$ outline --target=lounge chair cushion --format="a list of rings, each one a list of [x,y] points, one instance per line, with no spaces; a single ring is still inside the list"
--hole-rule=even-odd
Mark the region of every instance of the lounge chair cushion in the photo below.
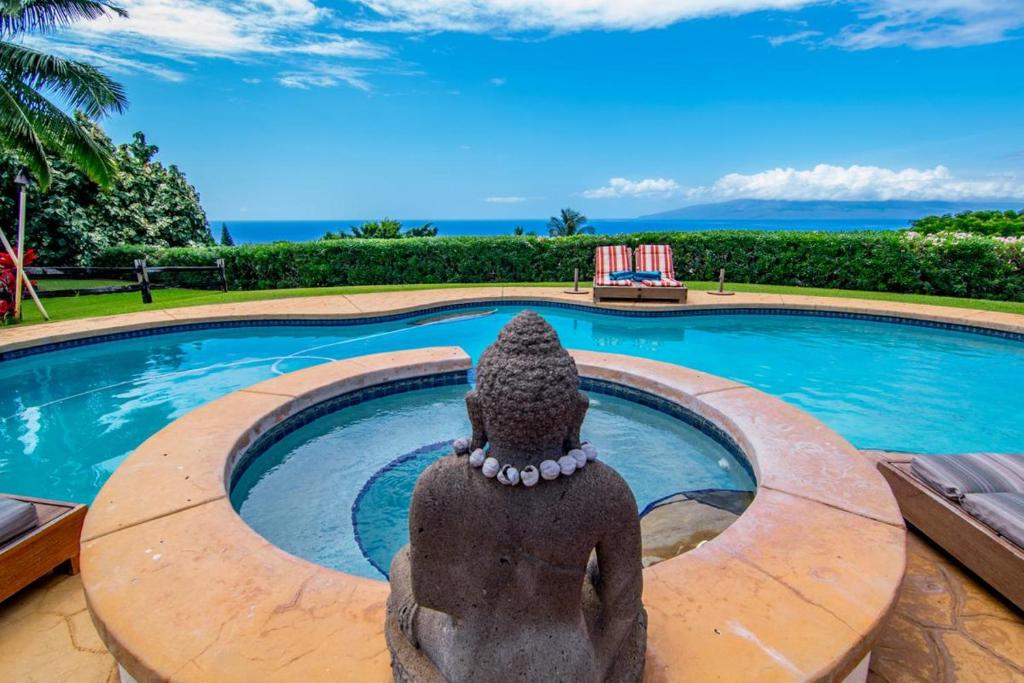
[[[974,518],[988,526],[1007,539],[1024,549],[1024,495],[1016,493],[994,493],[990,494],[965,494],[962,504],[964,510]]]
[[[636,271],[655,271],[661,273],[661,280],[675,280],[673,251],[670,245],[640,245],[636,251]]]
[[[38,526],[38,516],[34,505],[26,502],[0,496],[0,545]]]
[[[624,245],[597,247],[595,257],[595,279],[609,276],[613,273],[628,271],[633,272],[632,253],[629,247]]]
[[[677,280],[663,277],[659,280],[642,280],[641,282],[644,286],[651,287],[683,287],[683,284]]]
[[[596,286],[622,286],[626,287],[633,286],[636,284],[631,278],[627,279],[613,279],[608,275],[595,277],[594,284]]]
[[[1024,494],[1024,455],[977,453],[957,455],[925,455],[915,456],[911,468],[912,473],[934,490],[952,500],[961,500],[966,494],[1007,493]]]

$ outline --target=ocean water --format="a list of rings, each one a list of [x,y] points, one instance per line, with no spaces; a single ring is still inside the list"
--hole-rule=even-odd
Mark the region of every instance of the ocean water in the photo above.
[[[552,324],[566,347],[633,355],[682,365],[751,385],[813,414],[858,447],[929,453],[1014,452],[1024,451],[1024,342],[985,335],[875,321],[801,315],[714,314],[659,317],[623,317],[600,312],[530,305]],[[416,318],[346,326],[302,325],[199,329],[88,345],[0,362],[0,487],[0,491],[90,503],[107,478],[133,449],[172,421],[208,401],[272,377],[334,359],[419,347],[460,345],[476,360],[520,306],[467,306],[468,315],[440,320],[428,313]]]
[[[750,230],[790,230],[838,232],[864,230],[894,230],[909,227],[909,222],[904,220],[736,220],[730,221],[708,220],[646,219],[596,219],[591,222],[598,234],[619,234],[635,232],[663,231]],[[219,238],[222,223],[226,223],[236,243],[265,243],[277,241],[307,241],[321,238],[326,232],[348,231],[351,226],[363,223],[366,219],[338,219],[334,220],[282,221],[210,220],[214,237]],[[547,218],[542,219],[460,220],[400,219],[404,226],[413,227],[429,222],[438,227],[440,236],[481,236],[512,235],[516,226],[521,226],[528,232],[532,231],[539,235],[547,235]]]

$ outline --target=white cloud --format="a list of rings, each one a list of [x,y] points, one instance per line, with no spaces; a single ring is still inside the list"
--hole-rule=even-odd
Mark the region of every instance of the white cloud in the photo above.
[[[502,77],[496,77],[489,80],[490,84],[495,85],[493,86],[499,87],[503,86],[507,83],[507,79]]]
[[[498,204],[515,204],[527,202],[529,198],[517,196],[493,196],[484,198],[483,202]]]
[[[330,88],[345,85],[367,92],[373,89],[365,79],[365,71],[357,68],[341,66],[324,66],[316,70],[301,72],[286,72],[279,75],[276,80],[281,85],[288,88],[306,90],[314,88]]]
[[[814,3],[818,0],[360,0],[362,4],[377,13],[381,18],[352,22],[352,26],[365,30],[422,31],[467,31],[471,32],[512,31],[641,30],[664,27],[683,20],[720,15],[735,15],[769,9],[794,10]]]
[[[1024,27],[1024,4],[1018,0],[867,0],[859,13],[860,23],[845,27],[830,43],[848,49],[858,50],[906,45],[918,49],[980,45],[1006,40],[1016,31]]]
[[[765,37],[773,47],[778,47],[786,44],[795,43],[802,43],[806,44],[823,35],[822,32],[813,30],[804,30],[789,34]]]
[[[182,76],[179,71],[168,69],[166,62],[188,64],[199,58],[218,58],[246,61],[274,58],[300,65],[303,58],[361,60],[380,60],[391,56],[391,49],[361,38],[338,34],[335,15],[312,0],[245,0],[238,2],[227,0],[124,0],[120,3],[129,13],[128,19],[113,17],[78,23],[66,30],[41,40],[51,49],[66,54],[88,50],[107,57],[99,63],[113,67],[121,60],[122,70],[145,72],[166,78],[172,73]]]
[[[683,187],[674,180],[661,178],[634,181],[622,178],[612,178],[607,186],[582,192],[587,199],[650,198],[665,198],[677,196],[689,201],[721,201],[733,199],[866,201],[917,200],[1024,199],[1024,184],[1013,175],[992,176],[980,178],[959,178],[943,165],[928,169],[907,168],[899,170],[873,166],[852,165],[847,167],[821,164],[809,169],[777,168],[751,174],[730,173],[707,186]]]
[[[688,189],[685,194],[691,199],[730,199],[741,198],[795,200],[958,200],[985,198],[1024,198],[1024,184],[1011,177],[995,177],[975,179],[958,178],[947,168],[941,165],[930,169],[908,168],[897,170],[879,167],[854,165],[848,167],[820,164],[811,169],[778,168],[748,175],[733,173],[720,178],[712,186]]]
[[[123,56],[107,48],[95,47],[68,42],[53,42],[38,36],[25,36],[22,42],[27,46],[32,48],[51,51],[66,58],[82,61],[98,66],[112,73],[119,74],[145,73],[165,81],[176,82],[184,81],[186,76],[180,71],[147,61]]]
[[[766,10],[795,11],[814,5],[828,4],[829,0],[357,0],[377,15],[348,22],[352,28],[365,31],[401,31],[405,32],[446,31],[515,33],[520,32],[570,32],[590,30],[623,30],[638,31],[665,27],[678,22],[715,16],[733,16]],[[900,45],[922,48],[975,45],[1005,40],[1024,25],[1024,4],[1019,0],[835,0],[856,12],[856,22],[841,29],[838,36],[828,40],[812,29],[770,39],[776,45],[822,38],[822,42],[848,49],[863,49]]]
[[[582,196],[591,199],[600,199],[630,197],[668,197],[680,193],[684,190],[674,179],[652,178],[635,181],[623,178],[612,178],[606,186],[600,188],[583,191]]]
[[[242,81],[243,83],[251,85],[257,85],[262,83],[262,79],[258,78],[243,78]]]

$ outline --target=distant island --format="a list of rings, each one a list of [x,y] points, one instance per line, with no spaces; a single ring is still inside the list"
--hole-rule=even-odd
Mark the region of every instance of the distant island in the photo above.
[[[741,199],[726,202],[694,205],[656,214],[641,216],[641,219],[661,220],[666,219],[712,220],[910,220],[931,216],[958,213],[962,211],[1024,209],[1024,201],[1013,202],[1005,200],[978,201],[799,201]]]

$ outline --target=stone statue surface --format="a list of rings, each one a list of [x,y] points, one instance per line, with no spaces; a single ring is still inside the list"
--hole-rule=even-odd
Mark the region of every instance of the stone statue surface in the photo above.
[[[642,675],[646,644],[646,615],[642,606],[641,533],[636,501],[626,482],[611,468],[596,459],[594,447],[580,442],[580,429],[590,402],[580,390],[576,365],[547,321],[527,310],[511,321],[484,353],[477,369],[477,386],[465,398],[473,432],[469,442],[456,443],[456,453],[437,460],[418,479],[410,507],[410,543],[392,561],[386,631],[396,681],[638,681]]]

